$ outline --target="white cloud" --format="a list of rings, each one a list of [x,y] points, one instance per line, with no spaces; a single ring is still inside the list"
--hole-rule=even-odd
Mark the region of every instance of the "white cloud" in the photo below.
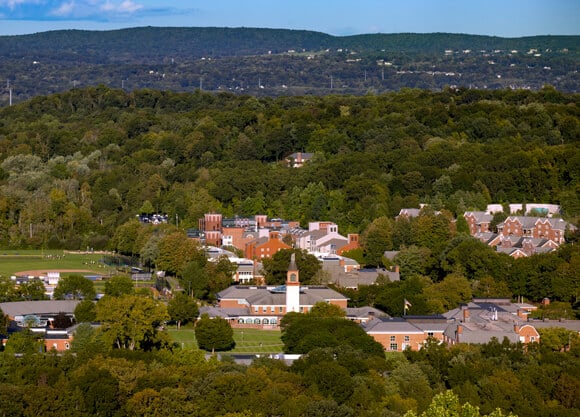
[[[107,12],[132,13],[139,10],[143,8],[143,6],[134,2],[131,0],[125,0],[121,2],[113,2],[108,0],[101,6],[101,10]]]
[[[0,0],[0,6],[5,7],[9,7],[7,8],[13,9],[17,6],[28,3],[33,4],[37,4],[41,1],[37,0]]]
[[[67,16],[73,14],[73,13],[75,9],[76,5],[75,1],[71,1],[69,2],[65,2],[60,5],[57,9],[53,10],[52,14],[58,16]]]

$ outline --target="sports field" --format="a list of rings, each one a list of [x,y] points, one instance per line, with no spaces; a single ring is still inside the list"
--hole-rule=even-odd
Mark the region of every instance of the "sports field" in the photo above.
[[[274,330],[244,329],[234,329],[234,339],[236,342],[236,348],[226,353],[240,354],[247,353],[279,353],[283,351],[283,344],[280,339],[281,334],[280,331]],[[171,336],[173,341],[185,348],[197,348],[194,331],[192,327],[183,327],[178,331],[175,327],[171,327],[167,330]]]
[[[0,276],[25,275],[39,275],[48,271],[71,272],[78,272],[89,273],[97,275],[108,275],[115,271],[111,268],[100,262],[103,255],[99,253],[91,253],[71,252],[59,250],[48,251],[34,250],[0,250]]]

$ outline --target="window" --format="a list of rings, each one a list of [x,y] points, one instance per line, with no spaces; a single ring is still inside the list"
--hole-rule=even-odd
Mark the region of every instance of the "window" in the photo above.
[[[390,336],[390,340],[391,342],[395,342],[396,339],[395,336]]]
[[[283,312],[283,308],[281,305],[279,308],[279,312],[282,313]]]
[[[264,313],[267,312],[267,306],[263,306],[263,311]]]
[[[427,336],[430,338],[434,337],[434,332],[427,332]]]
[[[392,351],[396,351],[398,350],[398,346],[397,343],[391,343],[390,346],[390,350]]]
[[[530,337],[530,342],[533,342],[531,343],[535,342],[535,337],[533,336]]]
[[[65,342],[65,348],[66,350],[70,349],[70,344],[67,342]]]
[[[404,335],[404,341],[406,342],[410,342],[410,336],[406,335],[405,337]]]
[[[296,274],[292,273],[290,276],[290,282],[296,282]]]

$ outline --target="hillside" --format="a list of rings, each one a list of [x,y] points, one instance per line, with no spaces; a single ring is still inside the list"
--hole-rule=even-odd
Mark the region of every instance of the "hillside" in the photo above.
[[[374,34],[340,37],[309,31],[245,28],[165,28],[144,27],[110,31],[63,30],[26,35],[0,37],[0,79],[6,81],[0,105],[9,103],[8,82],[11,86],[13,102],[75,88],[103,84],[110,87],[132,90],[146,88],[175,91],[191,91],[198,89],[270,96],[338,93],[363,94],[398,90],[405,87],[439,90],[450,85],[483,89],[512,88],[538,89],[547,83],[565,92],[577,92],[579,83],[578,70],[579,36],[546,36],[511,38],[438,33],[434,34]]]

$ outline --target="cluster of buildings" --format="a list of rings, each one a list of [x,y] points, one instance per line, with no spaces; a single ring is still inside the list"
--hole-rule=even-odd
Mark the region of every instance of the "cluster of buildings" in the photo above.
[[[392,270],[370,269],[362,269],[359,263],[352,259],[344,256],[345,252],[359,248],[359,234],[340,235],[337,224],[327,221],[309,222],[308,229],[301,228],[298,222],[279,219],[270,219],[265,215],[258,215],[248,218],[224,218],[221,214],[209,213],[199,220],[198,228],[188,230],[188,236],[205,247],[210,260],[225,256],[233,263],[237,264],[237,270],[232,281],[241,284],[265,282],[262,272],[262,261],[272,257],[281,250],[290,249],[301,249],[318,258],[328,278],[328,282],[345,288],[356,288],[360,285],[371,285],[381,275],[388,277],[392,281],[399,280],[399,272],[396,268]],[[233,250],[244,255],[239,257]]]
[[[228,321],[232,327],[243,328],[277,328],[282,317],[289,312],[307,313],[318,303],[326,303],[338,306],[345,311],[345,318],[360,324],[369,335],[382,344],[386,351],[402,351],[406,349],[418,350],[431,339],[450,345],[461,343],[482,344],[495,339],[502,341],[506,338],[513,343],[520,342],[525,344],[539,341],[538,327],[563,327],[580,333],[580,321],[571,320],[559,321],[535,321],[528,319],[528,315],[538,307],[525,303],[513,303],[508,299],[474,299],[470,302],[440,315],[391,317],[381,311],[371,307],[347,308],[348,298],[334,290],[324,286],[300,285],[298,269],[293,259],[289,266],[285,285],[277,286],[232,286],[219,293],[217,305],[202,307],[201,312],[213,317],[220,317]]]
[[[575,226],[558,217],[553,217],[561,211],[558,205],[548,204],[509,204],[510,215],[492,229],[491,225],[494,218],[494,214],[503,212],[505,208],[499,204],[490,204],[485,211],[466,211],[464,216],[469,228],[470,235],[501,252],[515,258],[528,257],[534,254],[546,253],[556,249],[565,242],[565,235],[567,231],[576,231]],[[405,208],[400,210],[398,218],[410,218],[417,217],[422,213],[420,208]]]
[[[490,246],[495,247],[498,252],[505,253],[514,258],[528,257],[534,254],[546,253],[556,249],[565,242],[565,235],[567,231],[576,231],[575,226],[558,217],[552,217],[559,212],[559,205],[530,204],[526,206],[526,214],[534,214],[541,213],[543,216],[531,215],[510,215],[502,222],[496,225],[496,231],[492,230],[491,225],[495,212],[502,212],[503,208],[497,205],[489,205],[486,211],[471,211],[465,212],[464,217],[468,224],[471,235]],[[522,211],[521,205],[510,205],[510,213]]]

